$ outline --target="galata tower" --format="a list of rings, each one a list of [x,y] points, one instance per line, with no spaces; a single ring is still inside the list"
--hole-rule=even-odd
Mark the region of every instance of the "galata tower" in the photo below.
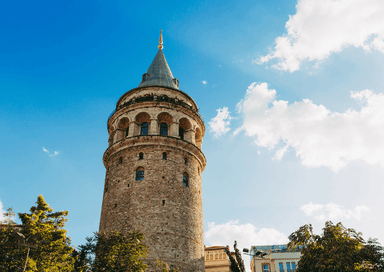
[[[153,271],[156,260],[162,260],[172,268],[178,268],[182,271],[205,271],[204,262],[203,214],[202,201],[202,173],[206,165],[206,159],[201,150],[205,127],[195,102],[190,96],[179,89],[178,79],[174,78],[163,53],[162,36],[160,33],[159,50],[137,88],[132,89],[121,96],[108,120],[109,145],[103,157],[106,174],[100,224],[99,230],[103,232],[118,231],[124,232],[138,230],[145,234],[145,243],[149,246],[148,271]]]

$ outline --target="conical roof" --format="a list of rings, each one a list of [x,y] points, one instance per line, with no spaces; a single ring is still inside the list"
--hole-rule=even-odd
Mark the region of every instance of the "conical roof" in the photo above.
[[[139,87],[150,86],[160,86],[169,87],[173,88],[178,89],[178,79],[174,78],[163,53],[161,49],[157,53],[155,57],[147,71],[143,76],[141,83],[140,82]]]

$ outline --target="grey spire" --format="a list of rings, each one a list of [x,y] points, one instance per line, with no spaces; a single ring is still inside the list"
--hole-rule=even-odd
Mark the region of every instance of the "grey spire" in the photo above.
[[[160,86],[169,87],[173,88],[178,89],[179,85],[178,79],[174,78],[163,53],[161,48],[156,55],[153,61],[145,74],[143,74],[141,84],[140,82],[139,87],[150,86]]]

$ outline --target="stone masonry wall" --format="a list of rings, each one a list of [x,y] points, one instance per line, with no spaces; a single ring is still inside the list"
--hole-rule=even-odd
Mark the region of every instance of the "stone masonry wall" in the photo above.
[[[116,231],[127,232],[133,230],[138,230],[144,233],[146,238],[145,242],[149,247],[149,256],[147,260],[149,267],[148,271],[152,271],[156,259],[164,261],[172,267],[177,267],[182,271],[204,271],[203,211],[202,206],[202,185],[201,172],[205,165],[192,153],[183,149],[182,143],[178,146],[160,144],[155,140],[151,141],[147,139],[145,143],[133,146],[130,144],[110,155],[106,162],[107,169],[100,225],[100,231]],[[136,170],[141,166],[144,170],[144,180],[136,182]],[[188,188],[183,185],[183,173],[187,173],[189,178]],[[139,152],[143,152],[143,160],[139,158]],[[167,158],[163,160],[163,152],[167,152]],[[142,138],[151,136],[138,136],[138,142]]]

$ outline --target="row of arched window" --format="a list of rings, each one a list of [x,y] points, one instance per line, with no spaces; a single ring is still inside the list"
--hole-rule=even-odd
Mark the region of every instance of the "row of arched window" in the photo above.
[[[154,134],[164,136],[174,136],[187,141],[191,141],[200,148],[202,143],[202,134],[201,129],[197,126],[193,131],[191,121],[185,117],[181,118],[178,123],[174,121],[174,117],[170,114],[166,112],[163,112],[158,115],[156,119],[151,119],[151,116],[145,112],[141,112],[131,121],[126,117],[122,117],[117,123],[117,128],[109,131],[109,144],[111,145],[114,143],[130,136],[136,136]],[[171,133],[172,130],[175,129],[175,131]],[[175,136],[170,134],[175,133]],[[154,126],[157,128],[150,128]]]

